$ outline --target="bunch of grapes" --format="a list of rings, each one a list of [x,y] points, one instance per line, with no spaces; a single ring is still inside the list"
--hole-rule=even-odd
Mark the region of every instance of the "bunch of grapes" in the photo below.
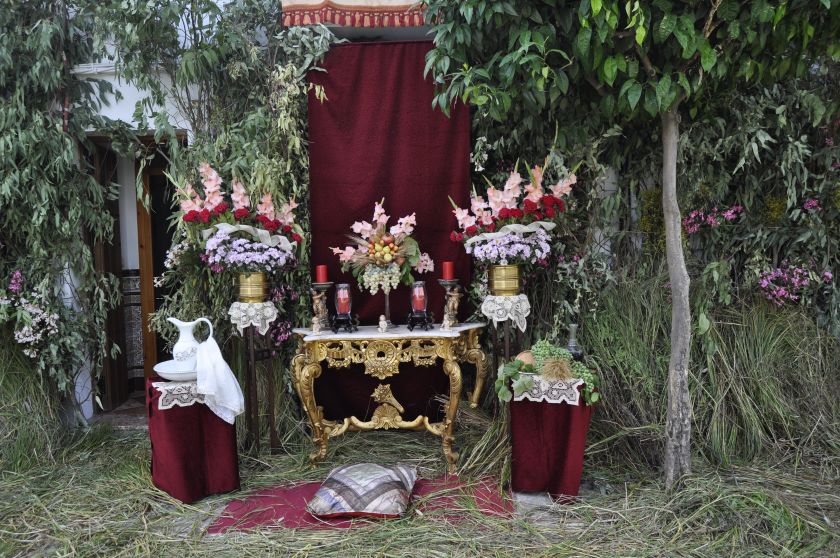
[[[385,266],[371,265],[366,266],[360,279],[360,283],[363,287],[368,289],[372,295],[377,293],[380,289],[387,294],[398,285],[401,274],[400,266],[393,262]]]

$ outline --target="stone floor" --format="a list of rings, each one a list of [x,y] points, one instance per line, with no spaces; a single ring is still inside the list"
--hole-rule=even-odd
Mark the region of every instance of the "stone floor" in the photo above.
[[[102,424],[108,424],[118,430],[147,430],[147,416],[145,398],[145,394],[142,390],[131,394],[127,400],[120,406],[112,411],[96,414],[91,422]]]

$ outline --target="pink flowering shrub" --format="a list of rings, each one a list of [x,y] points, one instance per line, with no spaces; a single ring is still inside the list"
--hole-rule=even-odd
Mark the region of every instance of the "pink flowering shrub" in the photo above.
[[[806,299],[816,289],[822,286],[820,282],[828,284],[833,280],[833,273],[827,269],[821,275],[806,267],[784,263],[781,267],[763,271],[759,275],[759,286],[763,295],[776,306],[782,306],[789,303],[799,303]]]
[[[743,206],[737,204],[725,210],[719,210],[716,206],[706,212],[696,209],[690,212],[688,216],[683,219],[683,226],[687,234],[692,235],[697,233],[705,227],[712,228],[716,228],[725,222],[732,221],[736,219],[744,210]]]

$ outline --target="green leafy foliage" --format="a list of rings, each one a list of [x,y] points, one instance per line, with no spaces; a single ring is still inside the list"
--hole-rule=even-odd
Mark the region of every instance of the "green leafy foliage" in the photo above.
[[[106,205],[117,196],[116,185],[96,181],[84,152],[95,150],[86,133],[91,129],[111,135],[113,148],[124,151],[133,139],[127,130],[99,114],[102,105],[112,93],[107,83],[82,79],[69,71],[78,64],[92,62],[105,54],[102,31],[94,24],[95,2],[5,1],[0,8],[0,112],[0,206],[3,215],[0,230],[0,297],[15,307],[3,310],[2,326],[15,331],[17,342],[29,349],[34,369],[71,400],[76,376],[87,363],[97,372],[107,351],[104,323],[108,312],[119,299],[116,277],[95,270],[92,244],[109,242],[113,234],[114,220]],[[40,312],[57,317],[47,344],[36,349],[26,339],[37,336]],[[14,289],[10,277],[20,271],[20,288]]]
[[[177,124],[173,116],[160,110],[165,98],[175,104],[195,135],[187,147],[171,142],[169,174],[177,184],[198,183],[197,169],[200,163],[207,160],[223,176],[241,181],[254,206],[265,193],[276,199],[292,199],[300,204],[296,214],[305,239],[308,235],[308,155],[306,147],[306,102],[310,87],[305,78],[337,39],[324,26],[283,28],[280,3],[266,0],[232,3],[222,9],[212,0],[151,1],[129,1],[103,8],[102,17],[117,38],[117,68],[128,81],[151,93],[137,103],[136,112],[142,127],[152,126],[158,139],[172,138]],[[220,339],[225,340],[232,332],[226,313],[235,289],[233,277],[216,275],[187,258],[182,264],[164,274],[163,281],[171,293],[153,318],[152,326],[167,338],[174,334],[164,319],[170,315],[208,315],[217,325]],[[299,264],[279,281],[288,295],[290,321],[301,322],[308,317],[308,250],[302,249]],[[185,224],[177,219],[173,223],[175,242],[180,242]],[[156,68],[163,68],[172,80],[160,80]],[[325,100],[324,92],[317,88],[312,91],[318,99]]]

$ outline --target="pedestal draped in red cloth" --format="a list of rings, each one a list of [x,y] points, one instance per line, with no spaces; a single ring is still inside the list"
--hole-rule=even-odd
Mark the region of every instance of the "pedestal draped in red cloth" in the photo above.
[[[593,407],[585,405],[573,406],[566,403],[549,403],[524,400],[510,402],[512,446],[512,490],[523,492],[547,492],[558,497],[575,497],[578,493],[582,474],[585,445]]]
[[[436,263],[435,272],[414,277],[428,281],[429,310],[441,321],[445,291],[435,281],[442,276],[441,261],[455,261],[456,276],[466,285],[470,275],[470,261],[462,246],[449,240],[449,233],[457,227],[448,197],[464,208],[469,205],[470,179],[470,120],[467,106],[453,106],[450,118],[432,107],[434,84],[423,76],[426,55],[432,42],[398,42],[394,43],[360,43],[336,46],[329,52],[322,66],[325,70],[310,73],[311,82],[323,86],[327,99],[322,103],[311,94],[308,107],[310,167],[310,193],[312,236],[311,265],[327,264],[331,281],[351,283],[353,291],[353,308],[363,323],[374,324],[384,311],[384,294],[360,293],[352,274],[340,272],[340,263],[329,247],[344,247],[354,221],[371,221],[374,202],[384,199],[391,226],[400,217],[416,212],[417,227],[413,236]],[[316,384],[316,395],[328,418],[369,416],[369,396],[379,382],[359,384],[358,366],[352,374],[326,371]],[[426,413],[428,394],[446,392],[448,383],[440,368],[419,368],[403,364],[400,375],[390,381],[396,397],[401,394],[415,401],[399,399],[408,410],[403,416],[409,420],[419,413]],[[392,322],[404,324],[409,308],[410,288],[400,285],[390,296]]]
[[[147,379],[146,387],[148,420],[152,458],[151,469],[153,484],[182,502],[190,503],[212,494],[229,492],[239,488],[238,459],[235,428],[218,417],[206,405],[198,404],[185,407],[174,407],[164,410],[158,409],[159,391],[151,385],[153,381],[162,381],[157,377]]]

